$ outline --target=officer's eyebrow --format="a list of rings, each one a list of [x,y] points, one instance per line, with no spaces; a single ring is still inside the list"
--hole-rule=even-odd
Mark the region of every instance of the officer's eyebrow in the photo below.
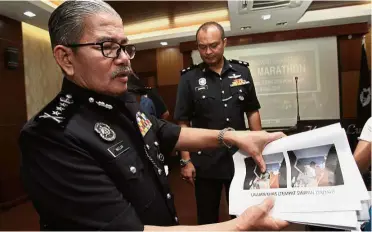
[[[103,36],[105,37],[101,37],[97,40],[98,44],[100,42],[105,42],[107,41],[112,42],[116,42],[120,44],[126,44],[128,43],[128,39],[129,38],[125,37],[121,40],[118,41],[118,40],[111,37],[109,37]]]

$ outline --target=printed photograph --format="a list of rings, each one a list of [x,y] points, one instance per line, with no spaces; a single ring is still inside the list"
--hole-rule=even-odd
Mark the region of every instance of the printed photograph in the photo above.
[[[288,151],[288,154],[291,165],[291,186],[295,188],[302,187],[309,187],[332,186],[343,185],[344,183],[342,175],[338,158],[337,152],[333,144],[328,144],[330,145],[326,145],[291,151]]]
[[[285,188],[287,187],[286,172],[286,164],[282,153],[274,153],[276,154],[264,155],[263,157],[265,161],[266,165],[266,172],[262,173],[259,168],[251,157],[245,158],[246,171],[246,175],[243,188],[245,190],[264,189]]]

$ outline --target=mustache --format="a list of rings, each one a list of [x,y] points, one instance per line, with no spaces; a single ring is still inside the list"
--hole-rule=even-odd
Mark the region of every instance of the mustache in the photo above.
[[[125,75],[126,76],[132,75],[133,73],[133,71],[131,67],[129,66],[122,66],[120,67],[111,74],[113,75],[111,75],[113,79],[119,76]]]

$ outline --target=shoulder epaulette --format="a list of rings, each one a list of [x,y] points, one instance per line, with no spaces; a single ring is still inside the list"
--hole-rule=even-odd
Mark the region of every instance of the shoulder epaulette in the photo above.
[[[43,123],[52,124],[62,127],[64,127],[75,113],[77,108],[79,105],[78,103],[74,102],[72,95],[68,94],[64,94],[60,93],[45,107],[35,116],[35,121]]]
[[[182,70],[181,71],[181,75],[183,75],[188,72],[198,67],[200,65],[193,65],[189,67]]]
[[[230,59],[229,62],[235,64],[237,64],[249,67],[249,63],[247,62],[238,60]]]

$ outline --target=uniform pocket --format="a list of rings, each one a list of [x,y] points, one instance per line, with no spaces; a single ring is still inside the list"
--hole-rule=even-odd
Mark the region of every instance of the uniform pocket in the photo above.
[[[107,166],[107,170],[110,174],[113,180],[119,189],[122,193],[125,199],[132,203],[136,210],[143,210],[150,206],[156,196],[156,187],[148,173],[144,170],[144,166],[140,158],[137,153],[134,149],[130,149],[129,151],[108,162],[106,166]]]
[[[201,91],[199,91],[195,92],[195,112],[197,112],[199,114],[204,115],[207,113],[214,102],[215,98],[216,97],[209,92],[211,91],[205,90]]]

